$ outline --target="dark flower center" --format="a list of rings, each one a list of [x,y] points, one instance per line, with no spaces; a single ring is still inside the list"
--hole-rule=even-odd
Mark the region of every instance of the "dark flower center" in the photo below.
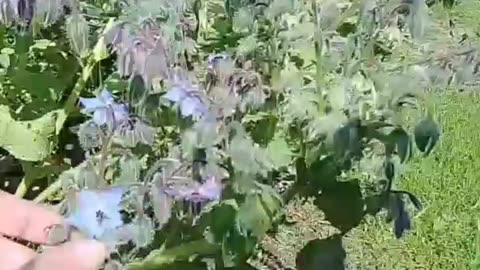
[[[104,220],[109,218],[105,213],[100,210],[99,209],[96,213],[96,218],[99,225],[101,225],[102,224]]]

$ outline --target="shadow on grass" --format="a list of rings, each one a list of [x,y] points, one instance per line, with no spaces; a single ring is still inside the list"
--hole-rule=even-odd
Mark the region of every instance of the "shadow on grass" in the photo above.
[[[342,244],[342,237],[339,233],[328,238],[311,240],[297,255],[296,262],[296,268],[299,270],[341,270],[345,269],[345,263],[346,253]]]

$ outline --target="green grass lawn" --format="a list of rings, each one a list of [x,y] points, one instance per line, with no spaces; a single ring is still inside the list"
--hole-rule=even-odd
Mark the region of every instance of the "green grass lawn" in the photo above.
[[[428,158],[417,156],[407,164],[405,175],[396,182],[397,188],[409,191],[417,195],[424,204],[425,209],[414,217],[414,229],[398,241],[391,230],[392,224],[386,224],[383,216],[369,217],[359,226],[347,234],[344,240],[344,245],[348,255],[348,270],[398,269],[455,270],[473,269],[480,270],[480,87],[477,93],[454,93],[454,91],[441,93],[431,93],[427,99],[435,104],[435,116],[440,124],[443,133],[439,144]],[[267,237],[262,246],[277,257],[283,266],[294,267],[296,253],[308,241],[317,238],[324,238],[336,232],[325,223],[321,212],[309,203],[291,207],[289,216],[297,222],[295,226],[282,226],[274,237]],[[480,30],[480,0],[465,0],[449,14],[456,22],[455,33],[457,40],[448,36],[447,12],[439,7],[435,7],[432,18],[433,28],[428,37],[428,42],[436,43],[450,48],[459,48],[457,41],[462,33],[469,33],[471,45],[478,47],[478,37]],[[274,269],[270,267],[261,267],[262,270]],[[474,260],[479,262],[475,267]]]
[[[346,247],[351,260],[358,269],[480,269],[480,264],[475,265],[473,261],[480,261],[480,234],[478,224],[480,217],[480,94],[439,94],[431,97],[436,105],[436,114],[442,126],[443,134],[440,144],[432,155],[425,159],[417,157],[408,165],[407,174],[397,183],[400,188],[414,192],[424,203],[426,208],[414,218],[415,229],[399,242],[394,238],[390,224],[385,224],[382,218],[368,218],[364,223],[349,234]],[[476,36],[479,32],[480,1],[465,0],[450,13],[457,24],[457,33],[467,32],[472,37]],[[437,9],[437,19],[447,15]],[[472,38],[474,42],[479,39]]]
[[[438,92],[432,93],[427,99],[435,104],[435,116],[440,124],[443,133],[439,144],[428,158],[416,157],[407,164],[405,176],[397,180],[397,188],[415,193],[424,204],[425,209],[414,217],[414,229],[400,240],[395,239],[390,224],[386,224],[383,216],[369,217],[358,227],[346,235],[344,243],[348,256],[348,269],[369,270],[375,269],[386,270],[396,269],[457,270],[471,269],[480,270],[480,222],[480,87],[477,94],[473,93]],[[296,253],[308,240],[325,237],[332,234],[331,228],[323,223],[321,212],[307,204],[295,208],[292,213],[301,217],[296,226],[282,228],[273,240],[268,238],[264,247],[273,246],[270,250],[286,265],[293,266]],[[480,2],[464,1],[463,5],[459,6],[450,14],[457,18],[458,32],[478,33],[479,19],[473,25],[475,14],[480,15]],[[437,34],[431,33],[431,38],[439,42],[448,40],[448,31],[437,31],[444,29],[445,14],[436,13]],[[453,41],[446,46],[459,46]],[[475,267],[474,260],[479,262]],[[479,39],[470,39],[474,42]]]
[[[472,266],[478,247],[475,240],[477,233],[477,222],[480,218],[480,179],[480,94],[442,94],[434,97],[438,115],[443,131],[442,141],[433,154],[425,159],[417,158],[411,161],[406,174],[398,183],[400,188],[414,192],[424,203],[426,208],[414,218],[415,230],[398,242],[394,237],[389,225],[380,218],[368,218],[365,223],[350,233],[346,242],[349,255],[358,269],[480,269]]]
[[[347,234],[344,240],[344,246],[348,255],[348,270],[396,269],[461,270],[467,269],[478,270],[480,266],[473,267],[473,262],[480,253],[480,234],[477,223],[480,219],[480,94],[445,93],[432,95],[430,99],[436,106],[435,114],[443,132],[441,140],[431,155],[423,159],[416,151],[416,157],[409,162],[404,176],[396,180],[398,189],[408,190],[417,195],[426,208],[414,217],[414,229],[398,241],[394,236],[390,224],[386,224],[384,216],[369,217],[359,226]],[[294,267],[296,253],[310,240],[317,238],[324,238],[335,233],[335,229],[325,223],[321,212],[310,203],[293,202],[289,207],[289,217],[297,223],[293,226],[282,226],[274,238],[267,238],[262,245],[276,256],[286,266]],[[268,267],[259,267],[263,270],[272,269]]]

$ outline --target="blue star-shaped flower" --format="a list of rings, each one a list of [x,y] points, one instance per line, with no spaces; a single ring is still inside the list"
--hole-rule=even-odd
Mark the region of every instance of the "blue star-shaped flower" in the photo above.
[[[208,64],[208,68],[210,71],[214,71],[216,67],[217,68],[218,68],[218,64],[223,61],[231,61],[230,56],[226,54],[213,54],[215,55],[210,55],[207,62]]]
[[[220,181],[219,181],[214,177],[209,177],[203,184],[199,186],[197,190],[196,190],[190,195],[188,199],[194,201],[216,201],[220,200],[221,195],[223,187]]]
[[[83,107],[82,113],[89,114],[93,114],[93,119],[96,124],[100,126],[106,124],[111,127],[115,126],[120,123],[128,119],[129,115],[128,111],[128,107],[124,104],[115,103],[113,97],[107,90],[103,90],[100,96],[93,98],[80,98],[79,100]]]
[[[70,216],[66,218],[66,223],[74,227],[92,239],[97,239],[101,240],[104,235],[124,225],[119,211],[120,209],[119,205],[125,189],[116,187],[108,190],[100,190],[96,191],[90,190],[82,190],[78,195],[76,208]]]
[[[194,85],[187,79],[181,79],[176,75],[173,81],[172,86],[165,96],[170,101],[175,103],[179,106],[182,116],[187,117],[191,116],[196,117],[201,117],[207,113],[208,109],[201,97],[200,91],[198,86]]]

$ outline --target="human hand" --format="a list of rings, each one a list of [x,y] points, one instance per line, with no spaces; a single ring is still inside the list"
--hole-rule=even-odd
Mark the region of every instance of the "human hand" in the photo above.
[[[103,263],[107,256],[106,247],[99,242],[92,240],[78,239],[47,249],[42,253],[38,253],[27,247],[3,237],[6,236],[17,238],[39,244],[47,244],[48,236],[45,229],[57,224],[63,224],[63,218],[56,214],[29,201],[23,200],[0,190],[0,270],[97,270]]]

